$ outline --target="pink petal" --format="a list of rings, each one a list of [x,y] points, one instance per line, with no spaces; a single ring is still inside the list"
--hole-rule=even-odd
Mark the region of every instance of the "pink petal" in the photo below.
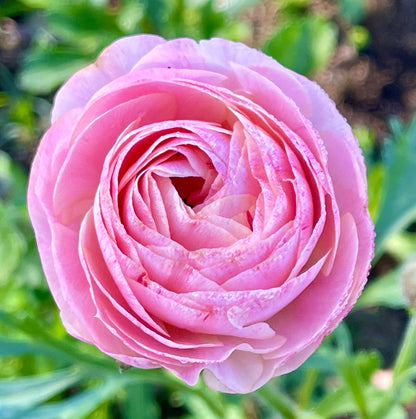
[[[85,106],[94,94],[101,88],[113,80],[129,72],[139,59],[158,45],[166,41],[156,35],[137,35],[119,39],[103,50],[95,62],[89,66],[82,69],[73,75],[61,88],[55,96],[51,119],[53,123],[62,114],[72,109]]]

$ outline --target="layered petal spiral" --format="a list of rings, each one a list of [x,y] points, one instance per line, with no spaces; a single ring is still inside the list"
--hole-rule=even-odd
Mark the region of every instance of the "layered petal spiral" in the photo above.
[[[373,227],[367,209],[365,169],[360,149],[346,121],[318,85],[280,65],[271,58],[244,45],[220,39],[195,42],[189,39],[165,40],[156,36],[140,35],[120,39],[104,50],[95,63],[79,71],[56,93],[51,126],[42,139],[32,167],[28,193],[29,209],[46,277],[68,333],[93,344],[113,358],[139,368],[165,367],[190,384],[195,384],[201,372],[208,386],[224,392],[246,393],[253,391],[275,376],[289,372],[299,366],[348,313],[365,284],[373,251]]]

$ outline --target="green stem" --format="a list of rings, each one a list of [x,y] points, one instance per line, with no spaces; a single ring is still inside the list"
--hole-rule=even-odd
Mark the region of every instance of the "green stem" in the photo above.
[[[366,402],[362,389],[363,389],[363,385],[361,377],[357,368],[352,359],[349,359],[346,355],[342,354],[337,362],[338,369],[344,381],[349,388],[357,406],[360,412],[361,418],[365,419],[369,418]]]
[[[404,385],[413,379],[416,374],[416,366],[412,366],[412,364],[416,354],[416,310],[413,310],[405,331],[401,346],[393,368],[393,380],[391,388],[385,398],[374,412],[374,419],[383,419],[388,417],[392,408],[399,402]]]
[[[400,401],[404,387],[407,383],[415,379],[416,375],[416,366],[412,366],[405,371],[396,378],[392,384],[391,388],[388,389],[385,396],[372,415],[372,419],[384,419],[389,417],[391,411]]]
[[[40,343],[46,348],[55,354],[58,353],[62,356],[70,361],[82,364],[90,370],[97,369],[97,374],[108,373],[120,375],[115,359],[91,355],[81,351],[80,346],[66,339],[58,339],[53,336],[41,325],[37,321],[30,317],[26,316],[19,318],[0,309],[0,320],[6,324],[22,332],[34,341]],[[176,385],[176,380],[171,377],[163,377],[159,369],[141,370],[133,368],[123,371],[122,376],[131,380],[149,383],[160,384],[170,381]]]
[[[305,378],[300,388],[298,394],[298,404],[301,409],[305,409],[308,405],[310,401],[319,373],[318,369],[314,368],[306,370]]]
[[[256,391],[256,393],[278,412],[279,412],[282,417],[286,419],[296,419],[297,417],[296,413],[297,407],[295,403],[287,396],[282,393],[276,389],[272,390],[269,385],[265,385]]]
[[[10,327],[11,326],[20,331],[37,342],[42,342],[43,346],[59,354],[72,361],[88,366],[88,370],[96,369],[98,374],[119,374],[116,362],[112,359],[100,358],[84,353],[80,350],[79,346],[67,340],[61,340],[54,337],[42,326],[35,320],[28,316],[22,318],[18,318],[4,311],[0,310],[0,319]],[[215,416],[219,418],[224,418],[224,413],[223,404],[218,394],[198,385],[194,387],[189,386],[168,372],[164,374],[161,369],[141,370],[134,368],[124,370],[120,379],[127,384],[129,382],[139,382],[149,384],[162,384],[174,391],[184,391],[194,393],[205,403]]]
[[[167,381],[167,387],[171,389],[171,390],[189,392],[194,394],[198,396],[205,404],[211,411],[213,415],[219,418],[224,418],[224,402],[220,393],[214,391],[208,388],[204,383],[200,382],[192,387],[188,385],[178,378],[167,371],[163,370],[164,377],[166,377]]]
[[[399,375],[412,365],[415,358],[416,352],[416,310],[413,310],[412,314],[408,323],[400,349],[398,356],[397,356],[393,370],[393,382],[397,379]]]
[[[211,391],[207,391],[202,388],[192,388],[192,392],[193,392],[199,396],[205,403],[209,408],[214,415],[221,419],[225,418],[225,414],[224,407],[223,403],[219,402],[218,398],[213,397],[211,393]],[[191,390],[188,386],[187,391]]]

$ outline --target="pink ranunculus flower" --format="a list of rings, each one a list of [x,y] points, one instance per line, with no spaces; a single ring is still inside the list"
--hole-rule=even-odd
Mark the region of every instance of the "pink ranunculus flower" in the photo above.
[[[139,368],[165,367],[191,385],[196,383],[201,372],[207,385],[220,391],[242,393],[254,391],[273,377],[288,372],[299,366],[348,313],[364,286],[373,250],[373,226],[367,211],[366,179],[362,155],[348,124],[318,85],[287,69],[269,57],[242,44],[220,39],[196,42],[187,38],[167,41],[157,36],[141,35],[119,39],[103,51],[95,63],[77,72],[57,93],[52,113],[52,125],[42,140],[32,167],[28,195],[30,213],[46,277],[68,333],[92,344],[115,359]]]

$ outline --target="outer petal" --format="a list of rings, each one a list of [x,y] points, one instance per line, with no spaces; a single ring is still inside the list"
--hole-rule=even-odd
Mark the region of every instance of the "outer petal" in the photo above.
[[[102,52],[94,63],[80,70],[71,77],[62,87],[58,92],[55,98],[51,118],[53,122],[62,114],[72,109],[82,107],[89,101],[96,91],[111,81],[129,72],[140,58],[151,50],[157,45],[165,42],[164,39],[154,35],[138,35],[119,39],[106,48]]]

